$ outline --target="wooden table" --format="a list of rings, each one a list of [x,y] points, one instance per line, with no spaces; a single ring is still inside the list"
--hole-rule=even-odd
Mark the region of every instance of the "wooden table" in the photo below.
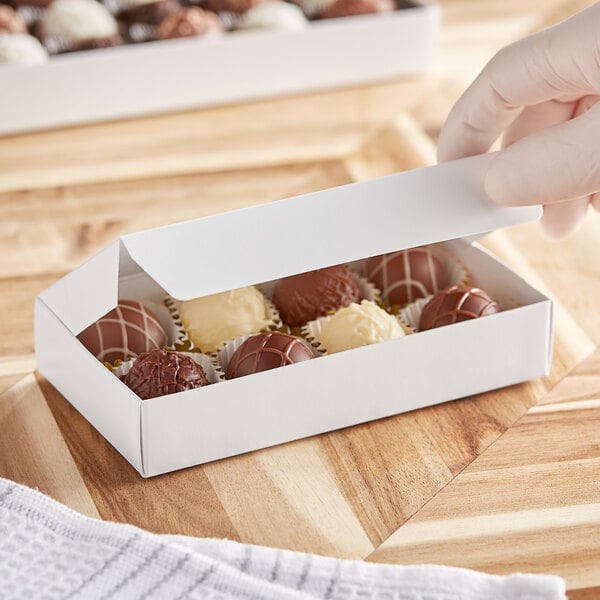
[[[591,213],[579,235],[561,244],[545,243],[534,224],[496,232],[484,242],[507,263],[556,300],[556,345],[551,375],[540,380],[143,481],[103,438],[35,371],[32,318],[34,296],[120,234],[434,163],[434,140],[453,101],[493,53],[508,42],[555,21],[590,3],[556,0],[446,0],[444,33],[435,72],[425,77],[348,90],[0,139],[0,475],[34,486],[87,515],[132,523],[155,531],[227,538],[343,557],[399,563],[445,563],[499,573],[523,571],[556,573],[567,578],[571,598],[600,598],[600,216]]]

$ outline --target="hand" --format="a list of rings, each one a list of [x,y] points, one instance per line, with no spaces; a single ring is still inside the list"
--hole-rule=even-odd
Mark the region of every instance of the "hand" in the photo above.
[[[503,149],[493,160],[485,179],[485,190],[493,201],[506,205],[544,204],[542,230],[550,239],[561,239],[573,233],[582,223],[590,202],[600,212],[600,103],[600,16],[600,2],[564,22],[515,43],[501,50],[488,64],[455,105],[441,133],[438,151],[439,161],[445,161],[486,152],[498,137],[504,132]]]

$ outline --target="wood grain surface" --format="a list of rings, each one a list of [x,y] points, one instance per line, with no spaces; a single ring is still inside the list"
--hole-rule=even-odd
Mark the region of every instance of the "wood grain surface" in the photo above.
[[[453,102],[481,68],[501,46],[564,17],[592,2],[556,0],[445,0],[442,38],[435,69],[427,76],[378,85],[142,119],[0,138],[0,476],[26,483],[87,514],[131,523],[159,532],[213,536],[337,556],[398,563],[434,562],[480,569],[492,573],[523,571],[555,573],[567,578],[570,599],[600,598],[600,260],[600,216],[591,213],[578,236],[560,244],[545,242],[534,223],[497,232],[484,239],[485,246],[556,301],[556,341],[551,375],[539,380],[147,480],[143,480],[35,369],[33,341],[33,300],[35,295],[121,234],[434,163],[436,137]]]

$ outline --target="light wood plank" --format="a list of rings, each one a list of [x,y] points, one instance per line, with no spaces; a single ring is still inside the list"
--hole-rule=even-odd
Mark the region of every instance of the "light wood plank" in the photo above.
[[[98,517],[98,513],[90,495],[33,375],[28,375],[7,391],[0,394],[0,476],[37,489],[83,514],[93,517]]]
[[[600,371],[600,349],[560,383],[549,397],[551,401],[532,409],[368,558],[373,561],[407,563],[431,562],[477,569],[502,574],[515,571],[555,573],[566,578],[569,586],[575,588],[595,587],[600,583],[600,486],[600,448],[598,444],[598,429],[600,425],[600,378],[588,379],[588,394],[592,399],[578,400],[581,388],[580,377]]]

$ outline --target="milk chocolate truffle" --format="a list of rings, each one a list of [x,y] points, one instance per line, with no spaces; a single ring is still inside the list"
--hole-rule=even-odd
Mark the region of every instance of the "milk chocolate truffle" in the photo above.
[[[381,291],[383,300],[390,305],[403,305],[434,293],[443,287],[444,275],[442,264],[428,247],[419,247],[369,258],[366,262],[366,275]]]
[[[210,383],[203,368],[189,357],[180,353],[157,349],[139,356],[123,380],[126,385],[143,400],[175,393],[206,386]]]
[[[226,374],[227,380],[311,359],[315,357],[315,353],[305,341],[294,336],[276,331],[259,334],[249,337],[234,353],[229,363]]]
[[[162,347],[167,344],[167,335],[156,315],[149,309],[139,302],[130,300],[120,300],[116,308],[94,323],[78,335],[78,339],[92,354],[102,361],[113,363],[117,360],[126,360],[136,357],[141,354]]]
[[[158,25],[165,20],[168,16],[181,10],[181,5],[175,0],[159,0],[152,2],[147,2],[139,4],[135,4],[121,11],[118,16],[121,21],[128,25],[138,23],[152,25]]]
[[[339,310],[323,324],[319,338],[320,345],[324,347],[330,354],[346,350],[402,337],[406,334],[397,319],[371,301],[364,300],[359,304],[353,303],[346,307]]]
[[[26,24],[20,15],[10,7],[5,5],[0,5],[0,34],[12,34],[17,33],[26,34],[28,33]]]
[[[202,5],[209,10],[217,13],[220,12],[243,13],[256,6],[266,1],[264,0],[205,0]]]
[[[273,291],[273,301],[280,313],[283,322],[293,327],[301,326],[308,322],[353,302],[358,302],[361,297],[360,291],[350,270],[344,265],[335,266],[308,272],[282,279],[278,282]]]
[[[423,308],[419,323],[419,330],[423,331],[493,314],[500,311],[498,304],[493,300],[482,289],[465,286],[453,286],[447,289],[437,292],[434,296]]]
[[[324,9],[319,15],[322,19],[362,15],[376,13],[393,12],[397,7],[393,0],[336,0],[334,3]]]
[[[251,29],[284,30],[289,31],[305,29],[308,25],[308,21],[301,9],[297,6],[288,2],[275,0],[254,6],[244,14],[237,27],[239,29]]]
[[[40,31],[43,36],[52,36],[62,38],[72,42],[77,42],[107,38],[113,38],[119,34],[117,21],[103,5],[93,0],[55,0],[49,8],[40,23]]]
[[[27,34],[17,33],[11,34],[0,34],[0,65],[7,65],[12,64],[17,65],[32,65],[45,63],[48,59],[48,54],[46,50],[36,38]]]
[[[167,16],[161,23],[158,28],[158,37],[161,39],[169,39],[217,34],[221,33],[223,29],[223,25],[217,15],[212,12],[195,7],[180,10]]]
[[[253,333],[257,333],[273,324],[273,320],[266,300],[256,287],[251,286],[183,302],[180,308],[179,313],[184,328],[191,341],[204,352],[209,353],[216,351],[221,344],[238,336]]]

